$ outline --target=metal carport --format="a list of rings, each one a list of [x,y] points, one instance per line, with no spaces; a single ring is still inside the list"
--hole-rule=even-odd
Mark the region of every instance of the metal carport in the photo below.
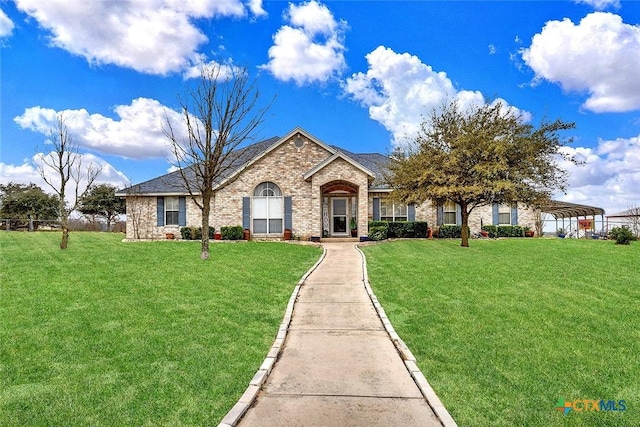
[[[593,233],[596,231],[596,216],[600,216],[601,224],[600,233],[606,233],[604,216],[606,211],[601,208],[587,205],[551,200],[550,202],[540,207],[540,211],[551,215],[555,219],[557,231],[559,225],[558,220],[562,220],[562,227],[566,232],[567,237],[587,237],[588,232],[584,227],[580,227],[581,223],[581,216],[585,221],[592,217],[590,232]],[[582,222],[583,226],[587,222]]]

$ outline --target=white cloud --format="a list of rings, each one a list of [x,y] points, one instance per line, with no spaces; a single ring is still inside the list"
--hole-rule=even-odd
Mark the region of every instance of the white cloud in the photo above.
[[[169,152],[168,139],[162,131],[167,119],[171,120],[175,132],[180,136],[186,135],[186,130],[180,113],[161,104],[156,100],[145,98],[137,98],[129,105],[120,105],[115,107],[114,112],[118,116],[118,120],[98,114],[90,114],[86,109],[57,111],[37,106],[25,109],[25,113],[13,119],[20,127],[48,135],[54,124],[58,114],[62,114],[66,125],[79,147],[96,151],[101,153],[136,159],[155,158],[169,158]]]
[[[261,67],[272,73],[277,79],[285,81],[293,80],[297,85],[302,85],[315,82],[324,82],[343,71],[346,65],[344,57],[344,49],[343,40],[347,25],[344,21],[336,21],[331,12],[326,6],[312,0],[297,6],[291,3],[285,17],[291,25],[285,25],[280,28],[273,37],[274,45],[268,50],[269,62]]]
[[[262,4],[262,0],[249,0],[248,3],[249,10],[251,11],[253,15],[258,16],[265,16],[268,14],[267,13],[264,9]]]
[[[575,0],[575,3],[581,3],[586,4],[592,7],[597,10],[602,10],[606,9],[610,7],[617,9],[621,7],[619,0]]]
[[[85,58],[91,63],[102,64],[113,64],[145,73],[163,75],[184,70],[198,57],[197,48],[207,41],[207,37],[194,25],[193,20],[220,17],[242,17],[247,15],[247,7],[254,13],[265,14],[260,0],[253,0],[246,6],[241,0],[214,0],[192,1],[170,0],[129,0],[107,1],[65,0],[15,0],[18,8],[37,20],[40,25],[51,32],[50,40],[53,45]]]
[[[11,36],[12,32],[14,28],[14,24],[11,20],[5,13],[5,12],[0,9],[0,38],[8,37]]]
[[[346,80],[343,86],[344,91],[354,99],[360,102],[363,107],[368,108],[370,118],[377,121],[391,132],[394,144],[399,145],[416,133],[425,116],[448,100],[455,99],[462,108],[484,104],[485,100],[481,92],[464,90],[458,91],[444,72],[435,72],[430,65],[425,64],[416,56],[407,53],[399,54],[381,45],[366,56],[370,69],[365,73],[356,73]],[[499,100],[516,113],[521,113],[525,121],[530,120],[530,114],[508,106],[504,100]]]
[[[523,59],[527,65],[533,69],[538,80],[542,79],[559,84],[566,91],[586,92],[589,96],[582,108],[595,112],[620,112],[640,109],[640,40],[640,26],[625,24],[620,16],[610,13],[596,12],[585,16],[577,26],[568,19],[547,22],[542,31],[534,36],[530,47],[521,51]]]
[[[201,78],[201,70],[204,66],[206,68],[219,69],[219,78],[224,80],[242,71],[241,68],[233,66],[231,63],[221,64],[214,60],[207,62],[205,55],[200,55],[195,64],[186,69],[183,73],[183,79],[185,80],[193,78]]]
[[[25,160],[21,165],[13,165],[0,162],[0,184],[7,184],[11,182],[24,184],[28,184],[32,183],[37,185],[49,194],[53,194],[53,189],[43,180],[38,171],[37,168],[42,165],[42,156],[47,156],[52,153],[37,153],[30,159]],[[88,166],[92,164],[101,167],[101,171],[95,183],[107,183],[119,188],[123,188],[130,182],[125,175],[103,159],[90,153],[84,153],[79,155],[82,165]],[[48,180],[55,185],[59,185],[60,181],[56,172],[45,167],[44,170]],[[80,182],[80,188],[81,192],[86,187],[87,183],[86,179]],[[71,202],[72,194],[69,194],[68,201]],[[67,187],[68,192],[71,192],[72,187]]]
[[[567,154],[573,155],[586,164],[582,166],[577,166],[569,162],[562,161],[560,165],[570,172],[568,194],[558,197],[564,201],[581,203],[604,208],[610,214],[624,210],[631,206],[640,206],[640,141],[640,136],[626,139],[620,138],[613,140],[599,140],[596,148],[575,147],[577,148],[567,147],[563,149]]]

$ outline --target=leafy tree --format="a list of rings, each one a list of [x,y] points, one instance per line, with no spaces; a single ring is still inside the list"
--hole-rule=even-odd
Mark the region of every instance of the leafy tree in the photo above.
[[[174,132],[171,122],[167,119],[165,133],[170,141],[174,158],[186,188],[194,202],[202,212],[201,259],[209,259],[209,242],[208,235],[210,211],[210,204],[214,194],[214,188],[221,183],[238,164],[233,162],[238,146],[253,139],[253,134],[261,123],[268,107],[259,108],[257,103],[260,95],[255,81],[249,81],[248,70],[218,65],[202,66],[200,78],[196,86],[188,89],[185,98],[180,100],[182,115],[188,134],[184,139]]]
[[[544,121],[537,127],[523,122],[522,117],[500,102],[496,102],[463,110],[456,102],[444,104],[440,112],[435,110],[423,122],[412,147],[405,153],[393,155],[389,165],[390,172],[387,179],[394,191],[394,197],[406,203],[421,203],[428,200],[437,205],[449,200],[460,205],[462,220],[462,247],[468,247],[469,232],[468,223],[469,214],[476,208],[494,203],[513,204],[517,202],[531,206],[536,206],[543,201],[549,199],[552,193],[566,188],[566,173],[555,160],[559,157],[574,161],[560,150],[566,143],[558,134],[562,131],[574,128],[574,124],[561,121],[548,122]]]
[[[20,220],[53,220],[57,219],[57,213],[58,201],[57,197],[46,193],[39,187],[32,183],[27,185],[16,183],[10,183],[5,185],[0,184],[0,216],[4,218]],[[38,228],[37,221],[33,227]]]
[[[111,224],[117,221],[118,216],[125,213],[125,199],[114,196],[117,188],[109,184],[100,184],[90,187],[84,196],[80,200],[78,210],[86,215],[102,217],[105,221],[107,226],[107,230],[110,230]]]
[[[58,199],[58,214],[62,230],[60,249],[67,249],[69,234],[69,214],[77,208],[80,200],[96,179],[102,169],[92,164],[83,167],[82,158],[72,136],[68,131],[63,115],[59,114],[56,118],[55,124],[49,135],[49,141],[53,146],[53,151],[47,154],[41,154],[37,168],[39,174],[42,178],[54,191]]]

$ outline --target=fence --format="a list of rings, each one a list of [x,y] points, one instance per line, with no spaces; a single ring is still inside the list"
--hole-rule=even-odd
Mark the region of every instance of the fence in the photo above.
[[[24,231],[28,232],[43,231],[61,231],[60,221],[56,220],[11,219],[0,219],[0,230],[9,231]],[[105,222],[99,221],[89,221],[82,219],[71,219],[69,222],[69,231],[98,231],[125,232],[126,226],[124,221],[120,221],[111,224],[109,231]]]

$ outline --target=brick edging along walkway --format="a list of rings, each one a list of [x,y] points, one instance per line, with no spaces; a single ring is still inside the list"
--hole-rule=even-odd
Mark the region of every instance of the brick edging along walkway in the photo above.
[[[326,256],[326,248],[321,246],[323,251],[318,261],[304,274],[295,287],[289,300],[284,316],[273,344],[264,361],[250,382],[248,387],[238,401],[226,415],[217,427],[234,427],[254,402],[260,389],[266,380],[278,357],[282,350],[288,329],[292,318],[294,306],[301,287],[309,275],[319,266]]]
[[[370,285],[368,277],[368,271],[366,267],[366,256],[356,244],[356,248],[362,257],[363,264],[364,286],[390,338],[404,362],[407,369],[413,378],[425,399],[445,427],[453,427],[457,425],[434,391],[417,365],[415,357],[407,346],[397,333],[386,315],[384,309],[379,302]]]
[[[391,353],[384,353],[389,355],[384,357],[390,357],[393,352],[398,354],[394,357],[399,357],[398,362],[402,362],[403,364],[396,365],[396,376],[400,371],[406,369],[405,374],[409,374],[406,378],[407,384],[412,383],[415,391],[410,394],[424,398],[424,406],[431,408],[428,416],[422,409],[415,413],[409,411],[409,414],[413,413],[413,416],[406,414],[415,421],[417,415],[419,420],[424,416],[433,418],[429,425],[435,425],[433,422],[447,426],[456,426],[455,422],[441,402],[415,363],[415,358],[404,342],[400,338],[393,328],[383,309],[378,300],[373,292],[369,283],[366,265],[366,258],[364,254],[356,245],[351,245],[352,250],[357,251],[359,255],[354,254],[347,257],[361,270],[357,272],[353,271],[355,275],[348,273],[347,274],[351,279],[354,284],[359,282],[361,287],[364,282],[364,289],[367,294],[362,294],[362,298],[368,300],[370,307],[376,309],[371,311],[371,315],[375,316],[380,323],[377,324],[384,327],[384,329],[379,329],[389,341],[383,346]],[[271,371],[284,348],[285,338],[291,326],[294,305],[299,296],[300,288],[307,280],[310,274],[315,271],[326,257],[327,251],[327,247],[323,245],[323,253],[318,261],[303,277],[295,288],[289,301],[285,315],[275,340],[274,344],[268,354],[267,357],[254,376],[242,397],[225,417],[220,425],[224,427],[230,426],[234,426],[242,420],[247,421],[243,419],[245,414],[254,403],[258,402],[258,407],[263,409],[256,412],[257,409],[251,409],[248,417],[252,419],[251,425],[262,425],[261,418],[256,418],[257,414],[262,414],[262,418],[267,414],[264,412],[264,403],[263,399],[269,399],[262,392],[258,400],[258,394],[264,386],[267,390],[271,389],[271,391],[266,391],[267,395],[272,395],[271,402],[273,402],[273,396],[277,396],[281,389],[275,390],[272,382],[281,383],[283,369],[291,368],[291,366],[292,354],[295,355],[296,350],[291,354],[284,352],[285,356],[282,361],[278,362],[278,369],[270,376]],[[304,294],[308,297],[308,292],[314,292],[310,289],[316,289],[318,277],[326,275],[326,271],[334,271],[331,266],[324,265],[313,277],[310,283],[305,284],[312,287],[307,291],[305,286]],[[304,323],[308,317],[309,313],[308,298],[305,298],[306,304],[302,304],[306,307],[297,315],[295,323],[299,326],[301,321]],[[295,410],[289,404],[295,404],[295,401],[289,402],[286,400],[282,401],[280,396],[280,405],[286,405],[280,409],[289,408],[285,411]],[[336,246],[333,250],[345,251],[347,247],[345,243],[344,246]],[[317,377],[318,380],[324,383],[324,379],[331,381],[332,377]],[[299,341],[299,333],[297,326],[294,341]],[[357,368],[362,369],[360,365],[363,360],[358,361],[355,360],[350,362],[358,364]],[[286,420],[292,421],[288,417],[282,418],[280,416],[280,421],[286,424]],[[298,370],[296,375],[305,374],[310,371],[302,371]],[[370,392],[373,392],[373,396],[381,391],[374,392],[371,388],[370,391],[364,393],[368,396]],[[352,383],[344,383],[346,388],[353,390],[352,386],[346,385]],[[378,370],[377,365],[370,365],[372,369]],[[319,392],[318,388],[314,387],[313,394]],[[339,259],[337,261],[339,265],[346,266]],[[298,375],[290,378],[297,382]],[[311,422],[318,421],[309,419],[303,422]],[[373,362],[377,358],[373,358],[370,362],[364,362],[365,364]],[[360,265],[357,264],[357,257],[360,257]],[[315,364],[311,365],[305,365],[315,369]],[[280,366],[280,363],[284,363],[285,359],[287,360],[285,365]],[[398,397],[407,395],[401,392]],[[367,417],[367,412],[360,414]],[[326,322],[321,321],[321,324],[327,325]],[[317,411],[322,407],[314,407]],[[290,416],[296,416],[294,411]],[[310,391],[307,387],[306,394]],[[417,424],[423,425],[423,421]],[[336,260],[334,254],[332,259]],[[329,315],[333,318],[333,313]],[[276,381],[275,377],[280,377]],[[301,350],[298,346],[297,351]],[[293,374],[289,371],[289,375]],[[349,396],[348,392],[345,396]],[[353,413],[349,412],[353,417]],[[297,317],[302,316],[302,319]],[[365,328],[365,333],[368,328]],[[361,387],[359,390],[363,390]]]

